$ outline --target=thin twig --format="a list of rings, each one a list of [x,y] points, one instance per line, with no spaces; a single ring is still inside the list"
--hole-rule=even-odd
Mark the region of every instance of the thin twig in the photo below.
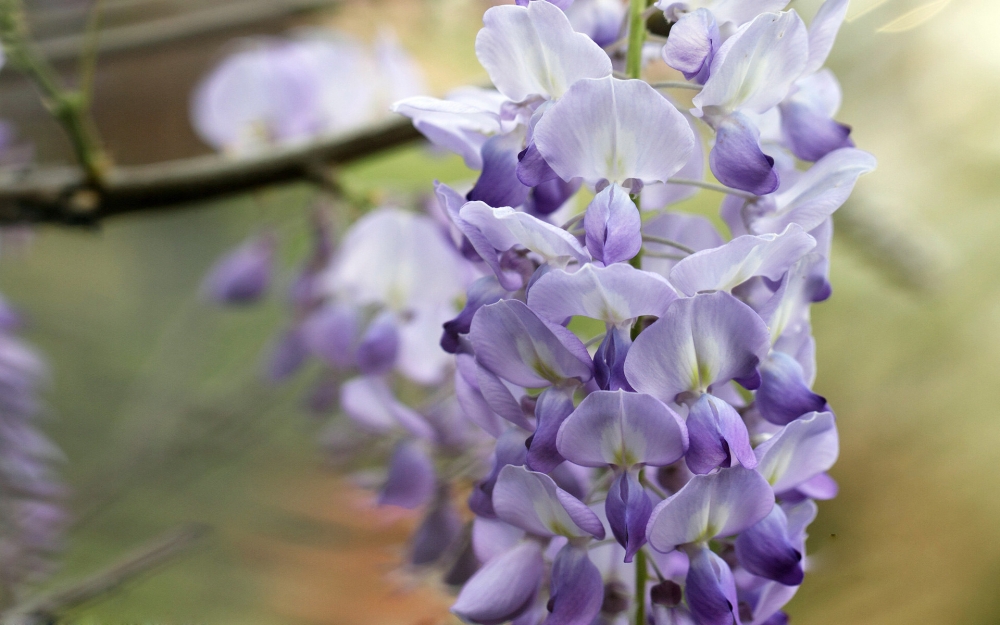
[[[210,155],[140,166],[110,168],[106,174],[104,186],[91,185],[77,167],[48,167],[0,173],[0,224],[46,222],[73,225],[90,225],[108,217],[148,210],[173,208],[180,204],[203,201],[241,193],[266,186],[304,180],[315,180],[316,164],[342,165],[417,141],[421,136],[407,119],[391,119],[361,129],[297,146],[271,149],[258,155],[236,158],[219,155]]]
[[[52,617],[58,613],[82,604],[114,591],[126,583],[164,563],[192,545],[207,534],[209,527],[203,524],[191,523],[167,532],[109,567],[65,588],[28,601],[8,611],[0,620],[4,625],[16,623],[37,623],[52,622]]]
[[[649,85],[655,89],[669,89],[673,88],[678,89],[687,89],[699,91],[704,87],[696,83],[692,83],[681,81],[662,81],[660,82],[654,82]]]
[[[98,58],[100,51],[101,24],[104,4],[103,0],[94,0],[88,19],[79,66],[79,90],[82,98],[88,107],[93,100],[93,92]]]
[[[692,248],[670,239],[647,234],[642,234],[642,240],[645,242],[656,243],[672,247],[688,254],[693,254],[696,252]]]
[[[741,197],[748,200],[757,200],[759,197],[751,193],[704,181],[680,178],[670,178],[666,181],[671,184],[675,184],[689,186],[693,186],[726,194]]]

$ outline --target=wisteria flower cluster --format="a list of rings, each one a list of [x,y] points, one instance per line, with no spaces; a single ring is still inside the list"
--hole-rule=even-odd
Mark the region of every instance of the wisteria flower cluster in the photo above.
[[[687,81],[651,84],[641,79],[641,65],[619,73],[621,41],[637,41],[627,31],[625,6],[610,0],[522,0],[487,10],[475,50],[497,90],[462,88],[441,99],[413,96],[394,105],[432,142],[458,154],[481,175],[466,194],[438,182],[430,217],[385,207],[360,219],[335,251],[319,221],[316,250],[293,287],[294,321],[270,360],[273,377],[287,376],[313,355],[330,366],[312,398],[313,407],[337,405],[366,436],[379,440],[388,461],[380,503],[426,510],[413,540],[411,562],[445,568],[445,582],[460,588],[452,611],[466,622],[488,625],[589,625],[593,623],[767,625],[787,623],[783,609],[804,579],[806,529],[818,512],[815,501],[835,497],[837,485],[827,473],[839,455],[836,419],[825,398],[813,392],[815,353],[809,308],[832,295],[828,277],[833,213],[847,200],[859,176],[875,168],[874,157],[853,147],[849,128],[835,121],[841,88],[824,66],[847,8],[847,0],[826,0],[808,27],[785,0],[696,0],[632,6],[632,25],[659,11],[670,28],[659,55]],[[210,277],[211,290],[239,301],[256,298],[267,284],[273,243],[264,238],[233,254]],[[703,187],[724,192],[719,214],[730,231],[728,241],[705,217],[668,210]],[[342,453],[362,447],[340,429],[328,439]],[[688,110],[663,91],[676,87],[697,91]],[[461,490],[468,489],[469,523],[454,503]],[[592,198],[582,214],[573,214],[576,199]],[[586,342],[583,327],[602,328]],[[719,184],[705,179],[704,161]],[[464,290],[464,308],[452,308]]]

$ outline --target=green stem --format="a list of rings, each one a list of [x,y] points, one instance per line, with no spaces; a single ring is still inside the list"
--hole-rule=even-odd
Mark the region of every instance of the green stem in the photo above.
[[[634,625],[646,625],[645,608],[645,598],[648,573],[646,555],[641,548],[636,554],[634,559],[635,563],[635,618]]]
[[[37,50],[30,39],[23,7],[21,0],[0,0],[0,39],[10,63],[34,81],[41,94],[43,104],[62,126],[70,141],[76,158],[91,183],[101,186],[104,181],[108,160],[102,149],[93,123],[89,116],[88,99],[83,92],[65,90],[60,85],[60,77],[54,68]]]
[[[670,178],[666,181],[671,184],[675,184],[689,186],[693,186],[726,194],[737,196],[749,200],[755,200],[759,197],[751,193],[708,182],[697,180],[678,178]]]
[[[80,82],[79,90],[88,106],[92,102],[97,62],[99,51],[101,21],[103,6],[103,0],[94,0],[88,20],[83,51],[81,55],[79,68]]]
[[[695,250],[685,245],[670,239],[647,234],[643,234],[642,237],[643,241],[647,242],[660,244],[675,248],[689,255],[695,253]]]
[[[651,86],[655,89],[686,89],[699,91],[704,87],[698,84],[680,81],[664,81],[660,82],[651,83]]]
[[[630,0],[629,5],[628,47],[626,65],[626,72],[629,78],[637,79],[641,77],[642,61],[642,50],[646,35],[645,13],[647,6],[646,0]]]

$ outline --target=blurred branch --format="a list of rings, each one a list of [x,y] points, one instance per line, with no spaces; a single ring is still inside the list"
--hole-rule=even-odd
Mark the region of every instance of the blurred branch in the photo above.
[[[100,53],[119,52],[167,44],[217,31],[235,29],[337,4],[343,0],[244,0],[151,20],[141,23],[102,29],[99,47]],[[42,40],[38,44],[38,50],[49,60],[55,62],[76,58],[80,55],[84,45],[86,34],[74,34]]]
[[[271,149],[261,154],[238,158],[221,155],[210,155],[140,166],[109,168],[100,184],[94,183],[77,167],[47,167],[0,173],[0,224],[43,222],[77,225],[93,224],[107,217],[139,211],[173,208],[177,205],[241,193],[265,186],[302,180],[316,182],[318,166],[343,165],[418,140],[421,136],[407,119],[393,119],[344,134],[293,147]]]
[[[164,563],[192,545],[207,534],[209,527],[203,524],[191,523],[167,532],[106,569],[65,588],[34,599],[12,609],[0,617],[1,625],[41,625],[55,622],[54,615],[67,610],[114,591],[126,583]]]

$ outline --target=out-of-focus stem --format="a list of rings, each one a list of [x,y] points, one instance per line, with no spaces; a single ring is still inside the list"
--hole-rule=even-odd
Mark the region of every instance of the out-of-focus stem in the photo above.
[[[77,160],[86,173],[89,182],[98,186],[103,186],[105,172],[108,166],[108,160],[96,135],[95,127],[89,116],[88,99],[82,91],[67,91],[60,86],[60,78],[55,70],[45,58],[38,53],[29,37],[22,0],[1,0],[0,5],[0,35],[7,57],[16,68],[34,81],[41,94],[44,105],[62,126],[70,141]]]
[[[650,83],[654,89],[686,89],[699,91],[704,87],[696,83],[692,83],[681,81],[663,81],[661,82]]]
[[[759,197],[751,193],[708,182],[697,180],[678,178],[669,178],[666,183],[689,186],[693,186],[705,189],[736,196],[749,200],[755,200]]]
[[[647,4],[646,0],[630,0],[629,6],[628,45],[626,64],[626,72],[629,78],[640,79],[642,66],[642,50],[646,35],[645,14]]]
[[[93,99],[94,85],[99,49],[101,23],[104,4],[103,0],[94,0],[88,19],[85,35],[83,50],[81,56],[79,66],[80,81],[79,90],[88,108]]]

